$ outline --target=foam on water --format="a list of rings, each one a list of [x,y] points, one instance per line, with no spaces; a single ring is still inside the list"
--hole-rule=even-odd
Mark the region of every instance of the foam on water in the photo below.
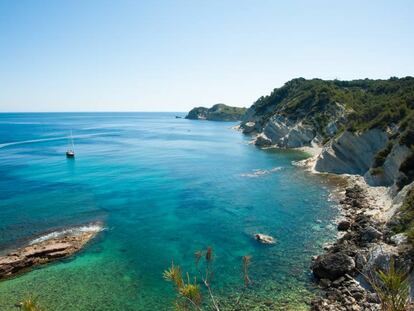
[[[254,178],[266,175],[280,171],[283,168],[281,167],[274,167],[276,168],[268,169],[269,170],[261,169],[256,169],[251,172],[252,173],[244,173],[240,174],[240,176]]]
[[[194,252],[210,246],[214,248],[214,291],[221,303],[243,289],[241,274],[242,255],[252,255],[250,276],[254,284],[245,297],[251,297],[251,305],[261,310],[277,310],[297,303],[304,307],[314,293],[309,267],[312,256],[322,252],[322,245],[336,237],[335,227],[329,226],[338,213],[334,203],[328,201],[329,187],[318,178],[290,164],[304,158],[304,153],[286,150],[260,150],[248,143],[251,138],[228,128],[236,123],[204,122],[175,118],[176,113],[63,113],[59,114],[0,114],[0,122],[40,122],[40,125],[2,124],[0,141],[9,146],[0,150],[0,245],[11,246],[36,238],[32,243],[70,233],[105,230],[94,241],[68,260],[41,267],[12,279],[0,282],[0,311],[13,311],[15,303],[31,294],[35,295],[44,309],[64,311],[110,311],[167,310],[175,296],[173,288],[161,276],[173,261],[192,276],[198,276],[194,266]],[[67,148],[66,134],[72,129],[75,138],[76,160],[68,160],[62,152]],[[258,243],[251,237],[255,231],[277,237],[278,243],[270,248]],[[271,307],[264,306],[267,301],[274,303]]]
[[[37,238],[32,240],[29,244],[31,245],[45,241],[55,238],[61,237],[67,235],[78,235],[82,233],[89,232],[100,232],[106,229],[99,223],[94,223],[88,225],[70,228],[58,231],[55,231],[41,236]]]

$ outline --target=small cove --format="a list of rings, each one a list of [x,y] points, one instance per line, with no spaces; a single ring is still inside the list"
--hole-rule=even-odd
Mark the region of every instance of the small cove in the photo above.
[[[84,250],[73,258],[0,283],[0,310],[14,310],[13,304],[28,294],[34,293],[48,310],[169,310],[174,295],[170,285],[162,279],[162,272],[173,262],[182,265],[184,271],[194,272],[194,252],[212,245],[215,253],[215,287],[219,295],[230,295],[241,289],[241,256],[252,255],[251,276],[254,283],[248,299],[262,306],[293,305],[304,308],[313,290],[309,268],[311,256],[321,252],[322,245],[335,237],[336,231],[331,224],[338,212],[329,196],[332,187],[326,178],[311,175],[290,163],[306,158],[304,153],[295,151],[260,150],[249,144],[249,138],[230,128],[236,123],[227,123],[174,119],[175,113],[69,113],[65,114],[0,114],[0,146],[0,170],[3,177],[0,183],[0,243],[2,249],[17,245],[42,232],[61,229],[93,221],[102,221],[106,229]],[[64,158],[67,134],[73,129],[77,155],[74,161]],[[273,246],[260,245],[250,237],[257,231],[277,237],[278,243]]]

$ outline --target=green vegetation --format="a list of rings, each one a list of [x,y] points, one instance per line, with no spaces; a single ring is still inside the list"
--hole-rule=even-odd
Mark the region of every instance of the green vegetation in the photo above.
[[[361,132],[368,129],[377,128],[386,129],[389,134],[390,143],[376,155],[371,171],[375,176],[383,173],[382,166],[393,147],[397,143],[408,146],[414,151],[414,78],[409,76],[404,78],[391,78],[387,80],[372,80],[368,79],[347,81],[332,80],[328,81],[317,79],[308,80],[301,78],[291,80],[281,87],[274,89],[271,95],[260,97],[249,110],[245,118],[253,119],[263,124],[270,118],[276,114],[286,117],[293,121],[299,120],[312,126],[322,137],[322,141],[326,142],[340,134],[344,130]],[[403,174],[397,182],[399,189],[414,180],[414,154],[401,165],[400,170]],[[330,129],[331,122],[335,122],[335,130]]]
[[[202,300],[200,288],[195,278],[193,283],[191,283],[190,277],[187,272],[187,283],[183,278],[182,272],[180,267],[176,266],[172,263],[171,267],[168,270],[164,271],[163,276],[165,280],[174,284],[177,294],[177,298],[174,303],[175,309],[180,310],[186,310],[192,308],[198,310],[200,309],[201,301]]]
[[[382,175],[384,172],[384,171],[383,167],[374,167],[370,169],[370,173],[374,176],[378,175]]]
[[[381,167],[384,163],[387,157],[391,151],[393,146],[393,142],[390,141],[385,148],[377,153],[374,159],[374,162],[372,166],[373,168],[377,168]]]
[[[410,242],[414,247],[414,188],[411,188],[407,194],[405,198],[404,202],[397,215],[394,216],[392,229],[395,233],[402,233],[402,232],[406,233]]]
[[[400,144],[405,145],[410,148],[414,146],[414,123],[413,125],[411,118],[409,121],[408,119],[403,122],[402,122],[401,126],[404,130],[400,138]],[[408,122],[412,122],[409,124],[408,126]]]
[[[213,268],[213,251],[211,247],[208,247],[206,251],[199,251],[195,252],[195,266],[199,276],[198,281],[197,277],[191,278],[187,271],[186,276],[184,280],[181,268],[173,263],[170,268],[164,271],[163,276],[166,281],[170,282],[174,285],[177,295],[173,305],[176,310],[211,310],[220,311],[220,303],[214,295],[212,289],[212,281],[214,273]],[[240,303],[247,289],[251,282],[249,276],[249,265],[251,260],[251,256],[243,256],[242,263],[243,278],[244,288],[241,294],[233,304],[231,310],[236,310]],[[207,297],[207,299],[203,299],[202,286]]]
[[[397,185],[399,189],[401,189],[412,181],[414,180],[414,146],[411,146],[411,155],[407,157],[400,167],[399,170],[402,174],[398,180],[397,181]]]
[[[301,78],[291,80],[280,88],[276,88],[269,96],[260,97],[252,107],[257,115],[264,121],[276,113],[287,116],[292,119],[304,119],[315,126],[322,134],[329,135],[324,130],[332,118],[338,111],[338,103],[346,110],[346,117],[342,121],[341,128],[355,131],[379,127],[384,128],[392,125],[401,126],[401,133],[405,132],[401,137],[407,138],[410,144],[414,143],[414,129],[407,126],[414,124],[414,77],[394,78],[387,80],[369,80],[371,79],[347,81],[332,80],[328,81],[317,79],[308,80]]]
[[[378,296],[381,302],[381,310],[388,311],[406,311],[409,307],[409,287],[408,274],[404,271],[396,269],[395,264],[393,259],[391,259],[388,269],[384,271],[380,270],[376,271],[374,275],[367,278],[369,282]]]
[[[188,119],[202,119],[214,121],[239,121],[242,117],[246,111],[246,108],[233,107],[222,104],[217,104],[210,108],[200,107],[193,108],[186,117]]]
[[[217,104],[208,110],[208,120],[223,121],[236,121],[241,120],[241,118],[244,114],[246,112],[246,108],[233,107],[222,104]]]
[[[21,302],[15,305],[21,310],[24,311],[43,311],[45,310],[40,307],[36,297],[32,296],[29,296]]]

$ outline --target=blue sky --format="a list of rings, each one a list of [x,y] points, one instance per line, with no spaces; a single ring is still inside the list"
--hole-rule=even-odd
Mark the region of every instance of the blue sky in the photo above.
[[[211,0],[166,1],[107,1],[103,0],[61,1],[11,1],[0,0],[0,111],[185,111],[194,106],[210,106],[219,102],[239,106],[249,106],[259,97],[295,77],[332,79],[381,78],[414,75],[414,0],[321,1]]]

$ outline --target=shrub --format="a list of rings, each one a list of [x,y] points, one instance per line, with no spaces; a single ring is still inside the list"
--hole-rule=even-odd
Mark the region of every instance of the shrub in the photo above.
[[[37,300],[37,297],[31,296],[29,296],[26,298],[21,302],[15,305],[21,310],[24,311],[45,311],[45,310],[41,308]]]
[[[199,311],[203,310],[202,304],[208,308],[216,311],[220,311],[219,303],[214,295],[211,287],[212,283],[213,270],[212,266],[213,260],[213,249],[209,247],[204,251],[199,251],[195,252],[195,266],[199,275],[199,282],[195,276],[192,282],[189,273],[186,273],[186,280],[183,279],[181,268],[173,263],[170,268],[164,271],[163,276],[166,281],[170,282],[174,285],[177,295],[174,305],[177,310],[195,310]],[[244,289],[233,305],[234,310],[241,301],[246,289],[247,289],[251,282],[249,275],[249,265],[251,260],[251,256],[242,256],[242,265]],[[207,292],[208,301],[203,300],[203,298],[200,285],[203,285]]]
[[[403,172],[403,177],[397,183],[398,188],[400,189],[414,180],[414,147],[411,148],[411,153],[401,164],[399,170],[402,174]]]
[[[352,131],[361,131],[373,128],[381,128],[385,129],[391,125],[414,124],[414,77],[392,78],[388,80],[368,80],[370,79],[347,81],[326,81],[318,79],[306,80],[302,78],[291,80],[281,87],[273,90],[270,95],[261,97],[251,106],[256,113],[265,123],[268,118],[277,113],[293,120],[302,119],[313,120],[314,124],[319,130],[325,128],[330,117],[336,116],[338,103],[346,107],[347,114],[346,119],[339,125]],[[413,131],[406,133],[403,139],[413,142]],[[321,133],[326,137],[326,133]]]
[[[380,175],[384,173],[384,171],[382,167],[375,167],[370,169],[370,173],[374,176]]]
[[[393,223],[395,223],[392,228],[395,233],[399,233],[404,232],[406,233],[410,242],[414,245],[414,187],[408,192],[400,209],[398,213],[395,217]]]
[[[388,269],[376,271],[374,276],[370,276],[368,280],[381,301],[381,306],[383,311],[407,311],[409,304],[409,284],[408,275],[405,271],[397,270],[393,259],[391,259]]]
[[[412,125],[411,127],[407,128],[403,134],[401,136],[400,140],[400,144],[405,145],[408,147],[410,147],[414,145],[414,129]],[[413,121],[414,123],[414,120]]]
[[[389,142],[386,147],[378,152],[375,157],[374,160],[372,167],[375,168],[381,167],[384,163],[387,157],[391,151],[393,146],[393,142]]]

